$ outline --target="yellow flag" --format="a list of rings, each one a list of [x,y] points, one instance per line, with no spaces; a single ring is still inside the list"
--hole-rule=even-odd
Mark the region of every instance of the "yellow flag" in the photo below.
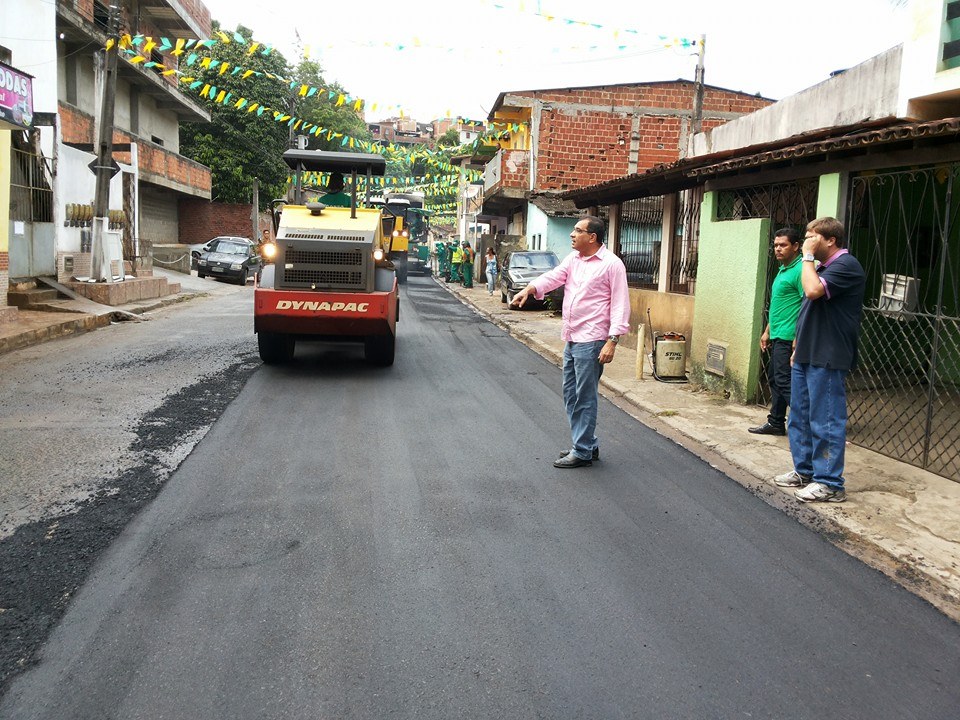
[[[218,70],[218,75],[224,75],[227,70],[229,66],[227,62],[223,62],[220,67],[219,72]]]

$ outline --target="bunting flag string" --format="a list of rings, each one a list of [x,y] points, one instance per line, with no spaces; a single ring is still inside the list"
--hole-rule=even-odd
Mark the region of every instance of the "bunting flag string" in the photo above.
[[[285,77],[234,65],[211,56],[201,56],[197,51],[214,48],[221,44],[237,44],[247,48],[246,55],[251,56],[257,53],[266,56],[273,52],[273,47],[245,37],[236,31],[231,34],[218,30],[215,38],[202,39],[161,37],[157,39],[141,34],[120,36],[119,49],[130,56],[129,61],[134,65],[142,63],[145,69],[153,69],[165,76],[176,74],[182,77],[185,73],[178,68],[172,68],[151,59],[153,50],[170,54],[178,58],[187,53],[185,64],[190,67],[199,62],[199,67],[213,70],[219,68],[218,75],[241,75],[241,79],[265,76],[286,84],[290,90],[296,90],[300,97],[326,96],[338,106],[351,105],[357,113],[367,107],[374,112],[378,109],[378,104],[335,90],[307,85]],[[676,47],[688,48],[695,45],[700,41],[682,37],[670,37],[663,35],[656,35],[658,42],[663,48]],[[379,106],[385,112],[396,111],[400,117],[405,117],[401,104]],[[597,25],[569,19],[559,19],[564,23],[574,25]],[[569,52],[576,49],[565,45],[562,52]],[[415,43],[411,46],[420,48],[427,47],[422,43]],[[617,48],[623,50],[629,49],[629,45],[622,45]],[[639,31],[627,30],[625,32],[640,35]],[[396,49],[404,49],[408,46],[398,44]],[[543,15],[545,19],[558,20],[551,16]],[[586,49],[597,49],[596,45]]]

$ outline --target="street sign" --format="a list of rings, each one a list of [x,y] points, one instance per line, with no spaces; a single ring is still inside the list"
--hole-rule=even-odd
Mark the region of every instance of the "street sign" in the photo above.
[[[121,169],[117,162],[111,158],[110,162],[107,166],[102,166],[106,169],[110,171],[109,173],[110,177],[115,176]],[[95,176],[102,167],[98,163],[98,159],[94,159],[88,166],[90,168]]]

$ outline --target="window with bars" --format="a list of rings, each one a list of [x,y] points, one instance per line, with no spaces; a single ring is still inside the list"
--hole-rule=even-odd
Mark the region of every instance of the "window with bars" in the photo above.
[[[668,288],[669,292],[691,295],[695,294],[698,257],[700,218],[700,211],[704,193],[703,186],[698,186],[678,193],[675,213],[674,232],[672,239],[671,263]]]
[[[663,222],[663,196],[627,200],[621,205],[619,231],[619,255],[626,267],[629,287],[657,290],[658,283]]]

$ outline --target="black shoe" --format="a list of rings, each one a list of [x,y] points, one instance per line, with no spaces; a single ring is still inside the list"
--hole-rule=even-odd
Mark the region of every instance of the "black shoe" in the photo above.
[[[554,461],[553,466],[557,468],[575,468],[587,466],[592,466],[592,460],[583,460],[579,458],[571,453],[564,456]]]
[[[599,448],[597,446],[592,452],[592,461],[598,461],[600,458]],[[566,450],[558,454],[558,459],[561,459],[568,455],[572,451]]]
[[[786,433],[785,428],[776,426],[768,422],[767,422],[762,425],[757,427],[749,428],[748,431],[753,434],[765,435],[784,436]]]

